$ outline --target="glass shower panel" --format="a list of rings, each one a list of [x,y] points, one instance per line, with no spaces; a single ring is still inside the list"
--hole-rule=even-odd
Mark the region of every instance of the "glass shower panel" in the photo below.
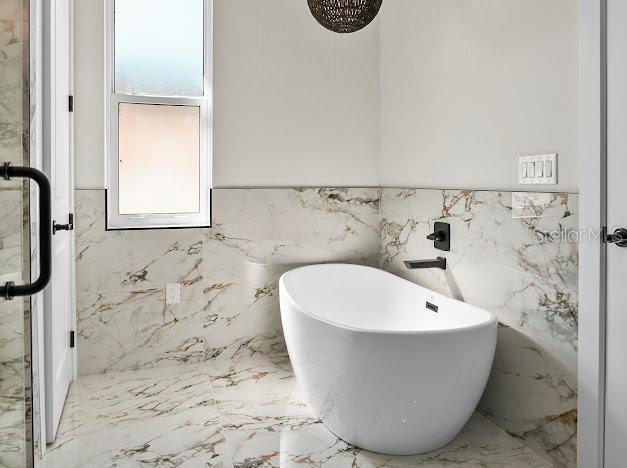
[[[203,97],[204,90],[204,0],[179,0],[175,2],[168,0],[115,0],[114,29],[115,65],[115,93],[131,94]]]
[[[32,466],[32,428],[30,424],[30,375],[27,331],[30,323],[27,319],[31,300],[22,298],[10,300],[0,297],[0,466],[20,468]],[[29,117],[29,79],[28,2],[21,0],[0,0],[0,165],[9,162],[16,166],[28,165]],[[28,187],[20,178],[10,181],[0,180],[0,281],[3,285],[9,281],[22,284],[30,280],[30,245],[28,236],[29,208]]]

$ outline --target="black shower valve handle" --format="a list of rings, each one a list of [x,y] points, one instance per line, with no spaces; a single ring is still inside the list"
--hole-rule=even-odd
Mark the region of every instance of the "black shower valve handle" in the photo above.
[[[427,236],[427,239],[432,241],[441,242],[445,240],[446,234],[445,232],[441,231],[437,231]]]
[[[441,222],[434,222],[434,232],[426,237],[427,239],[434,242],[434,247],[439,250],[444,251],[450,251],[451,243],[451,227],[449,223]]]

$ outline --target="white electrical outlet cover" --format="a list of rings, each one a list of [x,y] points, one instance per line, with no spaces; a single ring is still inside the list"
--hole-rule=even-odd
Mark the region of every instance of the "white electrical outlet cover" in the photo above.
[[[181,299],[181,291],[179,283],[171,283],[166,285],[166,305],[179,304]]]

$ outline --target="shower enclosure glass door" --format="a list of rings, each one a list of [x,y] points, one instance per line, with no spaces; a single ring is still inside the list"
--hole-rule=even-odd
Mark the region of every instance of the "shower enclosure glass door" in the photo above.
[[[19,297],[9,301],[3,296],[0,300],[0,466],[21,468],[32,466],[32,449],[30,343],[30,297]],[[29,0],[0,0],[0,165],[10,161],[12,166],[29,166],[29,128],[30,122],[29,82]],[[14,178],[10,180],[0,179],[0,285],[12,282],[18,285],[28,283],[30,279],[29,183],[20,178]]]

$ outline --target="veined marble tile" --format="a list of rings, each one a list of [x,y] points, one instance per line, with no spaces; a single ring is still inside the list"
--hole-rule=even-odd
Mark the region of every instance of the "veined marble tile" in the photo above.
[[[224,431],[266,431],[277,433],[284,428],[293,429],[318,424],[318,420],[312,416],[297,385],[287,355],[266,356],[261,354],[233,359],[218,358],[211,363],[213,392],[215,403],[221,414]]]
[[[25,437],[24,416],[25,412],[23,404],[18,404],[14,403],[9,409],[2,409],[2,413],[0,413],[0,466],[9,467],[22,466],[24,462],[27,445]]]
[[[48,450],[43,466],[47,468],[92,466],[97,467],[174,466],[194,467],[201,466],[231,466],[221,431],[219,416],[212,399],[210,372],[203,366],[180,366],[174,367],[82,377],[72,385],[60,425],[57,440]]]
[[[378,224],[379,189],[230,189],[213,191],[213,229],[105,232],[104,191],[77,191],[77,252],[79,355],[79,372],[83,374],[204,361],[229,350],[243,346],[270,353],[284,351],[279,312],[278,279],[287,270],[308,263],[339,261],[377,265],[379,238]],[[182,283],[182,304],[174,306],[164,306],[164,290],[166,283]]]
[[[22,300],[6,301],[0,298],[0,466],[21,466],[27,449],[25,420],[26,408],[25,382],[27,377],[25,373],[24,352],[24,309]]]
[[[214,228],[208,232],[210,240],[217,241],[238,252],[245,260],[267,264],[318,263],[332,261],[347,261],[374,264],[378,256],[379,231],[378,224],[379,200],[380,189],[282,189],[274,190],[244,189],[214,190]]]
[[[23,210],[23,190],[20,188],[8,188],[4,185],[6,181],[3,180],[0,186],[0,199],[3,203],[0,203],[0,219],[4,220],[0,227],[0,239],[12,239],[14,235],[21,233]],[[15,245],[15,242],[5,242],[4,245]]]
[[[101,431],[75,439],[68,440],[62,445],[56,445],[48,448],[43,465],[46,468],[75,468],[92,467],[107,468],[160,466],[194,468],[201,466],[222,467],[233,466],[226,450],[225,440],[220,431],[219,419],[216,413],[209,411],[202,417],[194,411],[158,419],[149,422],[125,424],[112,429]]]
[[[42,468],[167,466],[268,467],[312,466],[337,467],[398,467],[421,466],[436,468],[451,466],[470,468],[550,468],[549,464],[528,448],[479,415],[475,415],[457,439],[446,448],[429,454],[412,457],[397,457],[371,453],[348,445],[334,436],[312,417],[299,393],[286,355],[236,353],[201,364],[82,377],[71,387],[66,409],[61,422],[57,441],[50,447],[42,464]]]
[[[577,243],[578,199],[573,194],[383,189],[381,202],[382,236],[381,267],[444,294],[495,312],[501,323],[494,369],[480,408],[487,416],[526,443],[544,453],[556,466],[575,467],[576,414],[577,402],[576,388],[578,247]],[[439,252],[425,237],[433,231],[436,220],[451,223],[451,252]],[[408,271],[402,260],[433,258],[437,256],[447,256],[448,271]]]
[[[77,191],[77,242],[79,281],[79,366],[81,374],[206,362],[221,375],[212,376],[217,406],[222,410],[226,435],[242,448],[235,450],[236,463],[246,463],[248,450],[257,438],[273,440],[283,431],[316,431],[317,422],[310,417],[292,385],[288,370],[282,378],[275,369],[245,368],[250,359],[284,352],[278,301],[278,279],[283,272],[308,263],[345,262],[375,265],[442,293],[496,312],[502,324],[495,368],[480,409],[516,437],[550,457],[557,466],[574,466],[574,439],[576,407],[575,365],[577,346],[577,244],[569,236],[577,230],[577,196],[568,194],[520,194],[505,192],[375,189],[215,189],[213,229],[145,232],[104,232],[104,191]],[[431,258],[441,254],[425,239],[439,220],[451,222],[453,235],[448,271],[407,271],[402,262],[407,259]],[[182,305],[164,306],[164,286],[171,281],[182,283]],[[273,397],[273,387],[284,388],[281,398]],[[278,452],[268,459],[289,462]],[[255,389],[259,399],[247,397]]]
[[[166,283],[179,283],[190,286],[198,283],[202,280],[201,266],[203,259],[201,254],[202,242],[202,232],[198,229],[130,231],[105,231],[105,191],[79,190],[76,194],[76,216],[77,288],[78,292],[93,291],[101,291],[140,290],[165,288]]]
[[[512,328],[500,327],[495,362],[489,383],[480,405],[481,412],[509,433],[523,441],[537,452],[542,454],[556,466],[572,467],[576,464],[577,394],[577,380],[576,376],[577,360],[576,352],[545,342],[535,342]]]
[[[17,299],[9,302],[0,297],[0,466],[22,466],[25,462],[27,447],[25,384],[27,378],[24,357],[24,306],[27,302]],[[2,2],[2,26],[0,30],[0,163],[9,162],[15,165],[23,165],[26,124],[23,112],[23,98],[29,89],[23,89],[25,82],[23,77],[25,24],[20,19],[23,6],[19,1],[12,0]],[[6,281],[22,282],[23,259],[23,198],[25,194],[22,179],[15,178],[10,181],[0,180],[0,283],[4,285]]]
[[[333,435],[320,423],[295,428],[285,427],[278,431],[264,431],[246,432],[224,431],[235,467],[294,467],[298,466],[386,468],[399,467],[421,467],[438,468],[448,466],[454,466],[468,468],[550,468],[551,465],[522,444],[513,439],[496,426],[476,413],[464,430],[448,447],[429,454],[414,456],[397,457],[369,452],[350,446]]]
[[[214,191],[214,211],[213,228],[205,231],[203,246],[203,271],[205,290],[205,308],[216,321],[206,329],[212,333],[211,342],[219,349],[252,337],[256,343],[267,341],[270,352],[284,350],[279,311],[278,280],[284,272],[304,264],[324,262],[347,262],[373,265],[377,263],[379,238],[378,225],[379,189],[287,189],[269,190],[231,189]]]
[[[202,324],[207,320],[200,302],[192,299],[186,300],[183,290],[181,304],[165,306],[165,289],[146,289],[148,290],[105,292],[77,292],[77,327],[79,358],[79,375],[87,375],[97,373],[128,370],[146,367],[157,367],[203,361],[213,352],[204,337]]]
[[[155,418],[183,413],[192,409],[214,408],[211,380],[213,375],[206,366],[200,365],[156,368],[81,377],[76,383],[72,384],[71,395],[66,404],[67,414],[67,422],[73,435],[78,436],[106,429],[110,429],[129,422],[148,422]]]
[[[411,457],[397,457],[371,453],[348,445],[330,433],[321,423],[311,416],[294,381],[289,363],[285,356],[265,357],[261,355],[232,361],[219,358],[211,363],[215,400],[222,417],[224,432],[233,462],[236,467],[258,466],[263,467],[316,466],[347,467],[351,466],[376,467],[419,466],[438,467],[451,465],[469,467],[547,467],[551,465],[479,415],[475,415],[462,434],[449,447],[430,454]]]
[[[23,150],[22,148],[24,123],[20,120],[12,122],[0,122],[0,162],[9,162],[16,166],[23,165]],[[14,178],[9,181],[2,180],[2,189],[20,190],[24,184],[22,178]]]
[[[329,432],[319,421],[312,417],[295,382],[288,357],[280,355],[271,356],[256,355],[227,360],[222,356],[210,363],[214,398],[221,415],[224,433],[234,466],[239,467],[257,466],[262,467],[318,466],[343,467],[403,467],[416,466],[439,467],[453,465],[467,467],[548,467],[552,465],[481,416],[475,415],[457,439],[446,448],[430,454],[410,457],[397,457],[371,453],[348,445]]]
[[[24,302],[19,299],[8,301],[0,298],[0,466],[22,466],[27,446],[26,442],[25,421],[26,408],[25,383],[26,377],[24,359]],[[0,278],[3,285],[5,279],[15,280],[18,278]]]
[[[22,5],[17,1],[4,1],[3,8],[3,27],[0,33],[0,123],[15,121],[21,121],[22,107],[22,95],[24,52],[24,23],[20,21]],[[4,139],[0,139],[0,143],[4,143]]]
[[[267,299],[260,298],[255,302],[241,304],[244,293],[254,298],[255,292],[253,287],[246,288],[237,284],[232,286],[233,296],[229,294],[206,305],[192,297],[186,300],[186,291],[182,291],[182,304],[165,306],[165,290],[155,289],[141,291],[91,292],[77,294],[78,324],[79,375],[88,375],[97,373],[203,362],[224,353],[231,355],[242,353],[274,353],[284,351],[285,347],[280,326],[276,319],[278,308],[265,308]],[[248,314],[240,318],[241,313]]]
[[[7,274],[21,273],[23,266],[22,252],[23,206],[23,192],[20,188],[6,189],[4,186],[5,181],[0,181],[0,220],[3,220],[0,224],[0,279]]]
[[[18,299],[11,301],[6,301],[0,298],[0,408],[6,410],[7,406],[2,401],[7,398],[6,402],[11,406],[13,400],[23,393],[24,377],[24,309],[22,301]]]
[[[577,297],[578,247],[576,242],[562,241],[560,234],[577,228],[576,196],[568,194],[550,194],[550,203],[534,205],[539,215],[535,217],[515,217],[512,208],[512,192],[488,192],[384,189],[382,197],[382,238],[381,267],[442,293],[455,297],[496,312],[501,322],[534,336],[577,349]],[[446,255],[449,266],[447,272],[433,271],[408,271],[401,262],[409,258],[430,258],[441,254],[425,237],[433,231],[434,221],[450,222],[452,231],[452,249]]]

